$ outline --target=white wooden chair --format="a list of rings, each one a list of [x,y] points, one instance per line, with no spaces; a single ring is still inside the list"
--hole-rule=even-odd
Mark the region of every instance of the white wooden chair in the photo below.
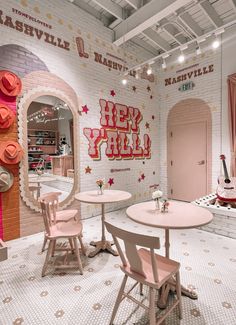
[[[160,255],[154,254],[154,249],[160,249],[160,240],[156,237],[152,237],[140,234],[132,233],[128,231],[120,229],[106,222],[105,223],[107,230],[111,233],[122,261],[121,270],[125,273],[117,298],[110,321],[110,325],[113,324],[118,308],[124,298],[128,298],[148,311],[149,315],[150,325],[160,325],[171,311],[178,306],[180,320],[182,317],[181,292],[179,269],[181,265],[177,262],[169,259]],[[162,285],[168,283],[166,282],[174,276],[176,277],[176,287],[177,297],[172,305],[166,309],[165,313],[158,318],[156,318],[155,305],[155,293],[158,292]],[[138,283],[142,289],[143,284],[149,286],[149,305],[148,307],[129,294]],[[133,278],[136,282],[132,288],[127,292],[124,291],[128,277]],[[121,239],[124,243],[126,254],[123,253],[118,240]],[[145,248],[137,249],[137,245]]]

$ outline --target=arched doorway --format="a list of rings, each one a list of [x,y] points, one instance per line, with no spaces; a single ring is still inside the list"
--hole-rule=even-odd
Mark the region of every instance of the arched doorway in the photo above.
[[[173,199],[187,201],[191,201],[205,195],[210,192],[211,187],[212,141],[212,131],[211,112],[209,107],[203,100],[191,98],[179,102],[170,111],[167,122],[167,160],[168,166],[167,170],[168,174],[168,196]]]

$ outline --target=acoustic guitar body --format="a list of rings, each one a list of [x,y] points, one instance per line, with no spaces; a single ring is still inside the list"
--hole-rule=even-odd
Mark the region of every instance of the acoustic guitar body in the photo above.
[[[220,176],[218,179],[218,186],[216,191],[217,197],[219,200],[227,203],[228,202],[236,202],[236,177],[229,177],[225,161],[225,157],[226,156],[222,155],[220,157],[222,161],[223,165],[224,172],[224,176]]]

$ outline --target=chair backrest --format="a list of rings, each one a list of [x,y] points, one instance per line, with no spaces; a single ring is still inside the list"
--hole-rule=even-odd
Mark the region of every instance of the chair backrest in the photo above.
[[[56,212],[58,208],[59,204],[59,196],[63,193],[59,192],[47,192],[49,193],[42,194],[38,199],[38,200],[41,204],[42,201],[46,203],[50,203],[51,214],[53,218],[53,222],[56,223]]]
[[[128,260],[131,270],[145,277],[145,271],[143,268],[143,264],[138,252],[137,246],[141,246],[147,248],[149,248],[150,252],[151,259],[152,265],[152,269],[155,282],[158,282],[158,274],[154,249],[160,249],[160,241],[158,237],[148,236],[140,234],[133,233],[116,227],[105,221],[105,225],[108,232],[111,233],[122,261],[123,267],[127,266],[127,261]],[[122,251],[118,239],[120,239],[124,242],[126,254],[126,258]]]
[[[43,200],[40,200],[41,209],[43,217],[43,219],[45,227],[46,232],[49,236],[51,233],[51,228],[54,223],[52,212],[51,203],[46,201],[46,200],[41,199]]]

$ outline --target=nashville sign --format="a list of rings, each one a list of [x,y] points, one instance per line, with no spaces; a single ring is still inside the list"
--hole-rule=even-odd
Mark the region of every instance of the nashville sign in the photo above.
[[[122,104],[116,103],[102,99],[99,102],[101,110],[100,112],[101,116],[100,121],[101,129],[93,128],[84,128],[83,132],[88,141],[88,154],[93,160],[97,160],[101,159],[100,152],[101,145],[105,142],[106,144],[105,154],[110,159],[134,159],[151,158],[151,141],[148,134],[143,134],[143,148],[140,144],[139,129],[139,124],[142,119],[142,115],[139,109]]]
[[[65,50],[69,51],[70,49],[70,43],[60,38],[55,36],[35,27],[25,23],[19,20],[16,20],[9,16],[3,14],[3,11],[0,10],[0,24],[1,24],[9,28],[13,29],[26,35],[30,36],[39,40],[42,40],[47,43],[51,45],[56,46]]]
[[[183,74],[179,75],[175,77],[166,78],[165,81],[165,86],[167,86],[171,85],[184,81],[190,80],[193,78],[199,77],[200,76],[205,75],[214,71],[214,66],[212,63],[211,65],[196,69],[190,71]]]

